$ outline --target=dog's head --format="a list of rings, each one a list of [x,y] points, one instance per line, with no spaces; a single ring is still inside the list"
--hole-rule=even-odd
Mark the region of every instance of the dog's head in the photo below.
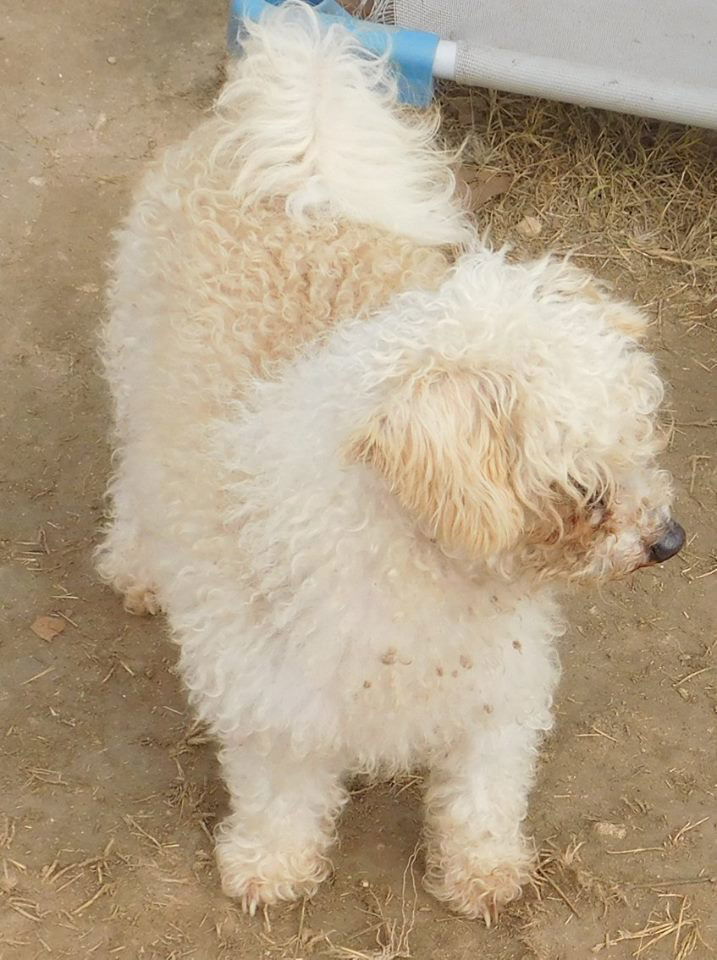
[[[663,443],[656,419],[663,389],[652,358],[639,346],[646,320],[634,307],[612,300],[595,282],[567,264],[547,260],[525,265],[508,264],[502,255],[487,252],[462,262],[440,292],[421,304],[409,297],[398,300],[399,324],[383,346],[385,388],[378,410],[351,436],[350,458],[376,469],[423,534],[436,541],[444,551],[511,576],[530,571],[534,576],[603,579],[616,577],[676,554],[684,543],[684,531],[672,520],[670,480],[655,462]]]

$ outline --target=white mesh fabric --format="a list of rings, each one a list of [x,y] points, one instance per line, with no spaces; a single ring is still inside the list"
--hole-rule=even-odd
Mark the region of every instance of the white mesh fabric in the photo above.
[[[433,32],[458,43],[457,80],[464,82],[717,128],[717,2],[711,0],[502,0],[393,0],[394,16],[399,25]]]

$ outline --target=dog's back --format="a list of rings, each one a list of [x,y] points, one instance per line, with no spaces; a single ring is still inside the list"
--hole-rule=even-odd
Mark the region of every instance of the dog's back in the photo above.
[[[242,58],[232,68],[213,115],[184,142],[168,151],[147,175],[120,235],[109,296],[109,318],[103,330],[103,360],[114,398],[119,467],[110,489],[115,517],[99,553],[99,573],[125,595],[128,608],[141,613],[155,604],[146,588],[155,581],[149,543],[174,531],[190,531],[190,541],[210,537],[220,521],[222,479],[208,444],[208,426],[244,397],[252,378],[271,377],[305,345],[323,337],[340,320],[374,311],[400,289],[437,286],[448,269],[447,245],[465,240],[468,227],[454,194],[449,159],[432,145],[435,120],[402,112],[395,104],[395,85],[386,63],[368,58],[344,28],[323,29],[309,5],[290,2],[259,24],[249,25]]]

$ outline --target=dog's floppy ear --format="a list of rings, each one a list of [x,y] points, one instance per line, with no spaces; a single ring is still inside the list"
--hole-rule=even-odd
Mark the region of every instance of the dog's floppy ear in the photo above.
[[[513,545],[522,528],[523,512],[511,482],[517,457],[516,396],[510,379],[496,374],[460,369],[426,371],[401,384],[366,426],[351,437],[349,458],[370,465],[380,472],[404,508],[416,517],[425,533],[439,541],[446,549],[483,555],[495,553]]]

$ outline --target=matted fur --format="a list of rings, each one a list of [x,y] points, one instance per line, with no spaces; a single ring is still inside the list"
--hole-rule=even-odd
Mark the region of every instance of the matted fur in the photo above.
[[[636,344],[645,319],[568,264],[547,259],[521,265],[479,245],[454,194],[449,159],[433,145],[435,125],[395,106],[395,82],[384,62],[370,59],[340,27],[324,32],[311,8],[290,2],[250,29],[243,53],[210,119],[150,171],[120,234],[102,354],[115,405],[115,472],[110,484],[112,518],[98,552],[98,570],[136,613],[166,609],[191,700],[218,740],[232,810],[216,835],[224,889],[249,908],[312,893],[329,869],[328,853],[348,771],[391,772],[424,762],[431,770],[426,797],[426,884],[434,894],[467,916],[491,918],[496,906],[518,895],[531,867],[531,849],[521,832],[539,739],[551,724],[551,700],[559,672],[553,644],[563,626],[547,580],[619,576],[639,566],[669,517],[669,483],[653,464],[658,445],[654,420],[662,389],[652,361]]]

